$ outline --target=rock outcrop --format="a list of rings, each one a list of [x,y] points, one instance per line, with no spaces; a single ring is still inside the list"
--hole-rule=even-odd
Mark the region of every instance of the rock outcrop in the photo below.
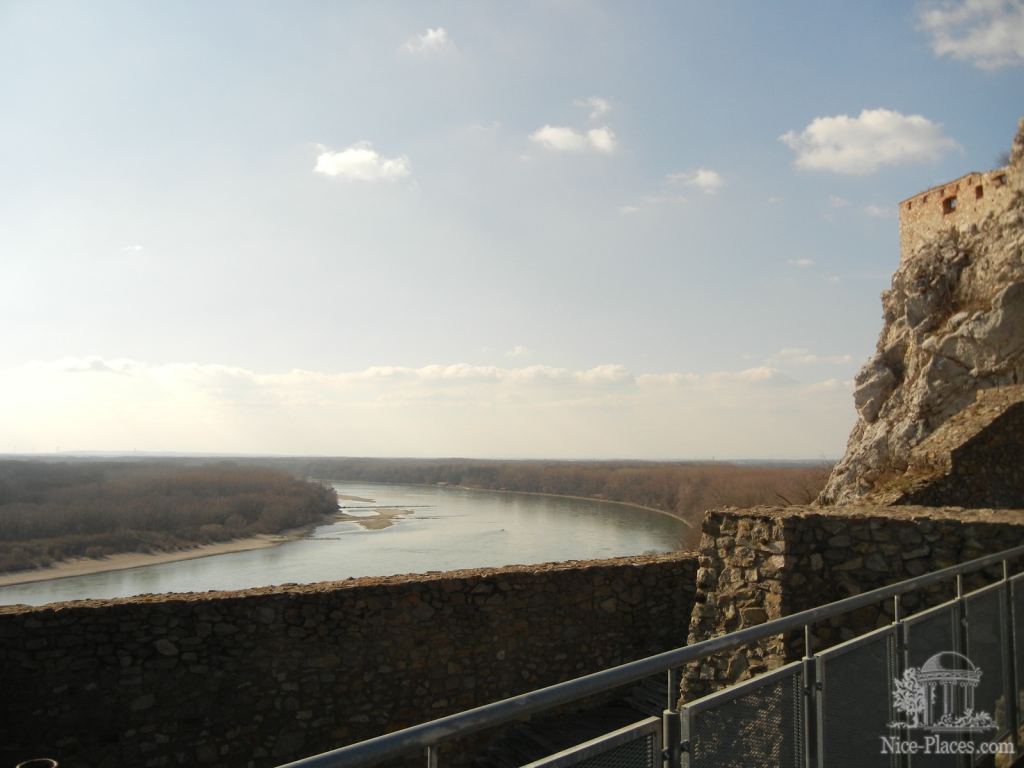
[[[974,402],[956,414],[911,450],[908,469],[902,476],[867,494],[862,500],[875,504],[949,505],[1017,509],[1024,508],[1024,385],[979,390]]]
[[[884,325],[873,357],[856,376],[854,398],[859,418],[849,438],[846,454],[834,470],[819,499],[821,504],[845,504],[872,498],[882,501],[894,485],[906,484],[905,476],[912,467],[914,449],[953,417],[974,403],[979,392],[1024,383],[1024,122],[1022,118],[1004,179],[1011,193],[976,224],[966,229],[950,228],[924,240],[910,253],[904,253],[889,290],[883,293]],[[971,507],[973,499],[959,499],[955,503]]]

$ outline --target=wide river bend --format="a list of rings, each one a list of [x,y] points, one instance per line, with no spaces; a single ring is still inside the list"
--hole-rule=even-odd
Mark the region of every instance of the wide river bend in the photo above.
[[[351,519],[321,525],[308,537],[272,547],[4,587],[0,589],[0,605],[18,603],[38,604],[85,598],[109,598],[151,593],[229,590],[288,583],[308,583],[358,577],[620,556],[677,550],[687,528],[682,521],[658,512],[594,500],[425,486],[358,483],[334,483],[342,513],[352,518],[394,517],[386,527],[369,528]]]

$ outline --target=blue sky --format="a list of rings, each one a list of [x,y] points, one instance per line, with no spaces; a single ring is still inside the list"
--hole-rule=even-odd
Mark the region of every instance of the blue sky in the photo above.
[[[677,458],[732,457],[812,458],[840,456],[854,417],[849,381],[872,349],[881,324],[879,298],[899,260],[895,202],[937,182],[994,166],[1014,134],[1024,88],[1024,5],[1020,1],[811,3],[387,2],[56,3],[0,1],[0,328],[0,451],[117,449],[338,454]]]

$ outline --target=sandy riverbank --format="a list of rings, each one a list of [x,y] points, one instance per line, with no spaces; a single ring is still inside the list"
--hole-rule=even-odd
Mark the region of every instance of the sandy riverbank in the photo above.
[[[355,523],[368,530],[379,530],[392,526],[396,520],[401,520],[415,512],[410,509],[406,509],[383,507],[379,507],[374,510],[377,515],[369,516],[356,516],[345,513],[339,513],[335,519],[338,521]]]
[[[113,571],[123,570],[159,564],[271,547],[287,542],[307,537],[315,525],[286,531],[280,534],[262,535],[199,546],[178,550],[147,553],[128,552],[115,554],[100,558],[75,558],[59,562],[44,568],[6,573],[0,573],[0,587]],[[389,508],[375,508],[376,515],[368,517],[350,515],[340,511],[326,522],[342,521],[355,523],[369,530],[377,530],[389,527],[396,521],[412,514],[412,510]],[[351,501],[374,503],[373,499],[339,494],[339,499]]]
[[[199,546],[180,550],[145,553],[130,552],[113,554],[103,558],[77,558],[59,562],[45,568],[0,574],[0,587],[84,575],[101,572],[121,570],[229,553],[271,547],[302,537],[309,529],[305,528],[276,535],[262,535]]]

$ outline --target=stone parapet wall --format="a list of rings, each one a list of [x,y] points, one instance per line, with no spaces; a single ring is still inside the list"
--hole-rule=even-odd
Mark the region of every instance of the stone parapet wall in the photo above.
[[[272,766],[682,645],[691,613],[696,563],[692,553],[454,572],[214,593],[0,608],[0,766],[47,754],[74,766],[154,766],[177,765]]]
[[[1024,543],[1024,511],[966,510],[955,508],[845,506],[841,507],[766,507],[714,510],[706,516],[700,548],[697,591],[688,642],[692,643],[813,607]],[[779,636],[693,665],[685,671],[682,694],[686,701],[802,657],[803,634],[787,638]],[[891,601],[835,618],[814,628],[814,643],[821,649],[893,620]],[[951,586],[908,595],[904,601],[907,611],[915,611],[953,597]]]
[[[706,515],[699,552],[348,581],[220,593],[162,596],[0,609],[0,766],[47,754],[75,766],[172,765],[271,766],[762,622],[1023,543],[1024,511],[853,505],[838,507],[766,507],[714,510]],[[802,636],[777,637],[700,662],[685,670],[682,695],[688,700],[802,656]],[[816,625],[813,642],[820,649],[892,620],[891,601]],[[951,584],[907,596],[905,606],[912,612],[952,597]],[[466,757],[454,744],[445,761],[463,765]]]

